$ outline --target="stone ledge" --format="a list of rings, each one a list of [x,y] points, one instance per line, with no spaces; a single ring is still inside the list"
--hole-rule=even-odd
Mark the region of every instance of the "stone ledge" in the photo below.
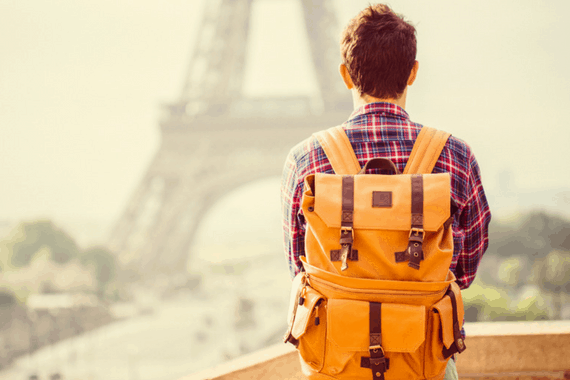
[[[463,380],[543,380],[566,379],[570,379],[570,371],[560,372],[525,372],[503,373],[477,374],[460,374],[460,379]]]
[[[461,380],[535,380],[570,379],[570,321],[545,321],[543,322],[510,322],[466,323],[467,338],[466,342],[468,349],[458,357],[457,366]],[[217,367],[187,376],[180,380],[297,380],[305,379],[301,373],[297,353],[291,345],[279,344],[227,362]]]
[[[570,321],[545,321],[543,322],[511,322],[467,323],[465,327],[467,338],[466,342],[468,349],[462,354],[458,356],[457,367],[460,374],[474,374],[522,372],[556,372],[570,370],[570,361],[567,356],[570,351]]]
[[[297,352],[293,346],[289,344],[278,344],[232,360],[215,367],[181,378],[180,380],[247,380],[256,379],[279,380],[306,380],[300,371],[299,361]]]

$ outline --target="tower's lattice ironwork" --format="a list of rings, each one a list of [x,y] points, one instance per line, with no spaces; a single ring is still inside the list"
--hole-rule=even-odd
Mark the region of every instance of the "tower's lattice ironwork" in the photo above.
[[[320,96],[315,107],[315,98],[300,96],[250,99],[243,95],[244,67],[253,0],[207,0],[197,41],[179,99],[165,107],[161,127],[162,136],[161,145],[142,180],[112,232],[109,244],[119,255],[121,261],[143,272],[174,273],[185,269],[196,230],[204,214],[215,201],[236,187],[256,179],[280,174],[286,154],[293,145],[313,132],[340,123],[346,119],[351,109],[350,95],[343,87],[337,73],[339,60],[337,35],[339,31],[332,0],[300,0]]]

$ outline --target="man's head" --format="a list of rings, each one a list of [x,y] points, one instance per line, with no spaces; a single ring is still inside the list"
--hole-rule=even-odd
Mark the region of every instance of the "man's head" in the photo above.
[[[345,76],[349,75],[352,83],[361,97],[368,96],[380,99],[398,99],[404,94],[407,85],[414,81],[417,68],[415,27],[404,20],[402,16],[396,14],[386,5],[379,4],[369,6],[352,19],[343,32],[341,38],[341,47],[342,63],[346,69],[341,66],[341,73],[347,83]]]

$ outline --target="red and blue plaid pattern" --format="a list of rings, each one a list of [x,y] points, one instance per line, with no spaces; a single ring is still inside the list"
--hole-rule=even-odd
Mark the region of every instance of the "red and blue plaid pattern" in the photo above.
[[[481,181],[480,171],[476,160],[468,145],[459,139],[452,136],[448,141],[432,173],[450,172],[451,176],[451,196],[459,207],[453,222],[454,254],[450,269],[455,273],[459,286],[463,289],[467,288],[474,280],[480,260],[488,245],[488,226],[491,216]],[[412,150],[413,145],[422,125],[411,122],[405,110],[398,106],[390,103],[370,103],[354,111],[343,127],[346,132],[361,166],[374,157],[383,157],[391,159],[402,172]],[[285,163],[281,186],[281,194],[285,252],[288,258],[291,275],[295,276],[302,268],[299,257],[304,255],[304,240],[306,223],[300,206],[305,176],[316,172],[333,173],[330,163],[315,137],[312,136],[292,148]]]

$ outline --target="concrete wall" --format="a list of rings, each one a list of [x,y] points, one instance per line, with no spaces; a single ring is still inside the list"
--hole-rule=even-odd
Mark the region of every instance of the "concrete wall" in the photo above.
[[[465,327],[468,337],[466,341],[467,350],[458,356],[457,367],[461,379],[470,380],[496,379],[501,380],[529,380],[570,379],[570,321],[546,321],[542,322],[511,322],[467,323]],[[218,367],[187,376],[179,380],[252,380],[256,379],[271,380],[302,380],[297,354],[292,346],[283,344],[270,347],[226,363]]]

